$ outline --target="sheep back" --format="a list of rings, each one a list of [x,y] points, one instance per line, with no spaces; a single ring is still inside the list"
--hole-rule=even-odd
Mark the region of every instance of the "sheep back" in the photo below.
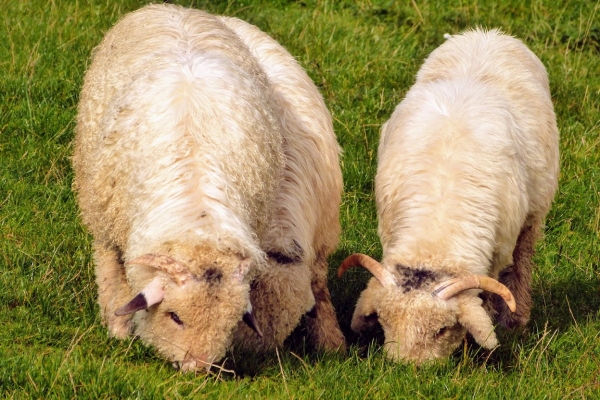
[[[168,237],[174,240],[189,238],[190,232],[260,261],[264,256],[257,243],[268,227],[283,166],[279,123],[273,114],[272,94],[266,76],[243,43],[215,17],[200,11],[166,6],[150,6],[128,15],[108,33],[93,53],[93,61],[86,75],[80,99],[74,159],[75,183],[84,221],[96,238],[112,242],[126,250],[126,259],[152,246],[152,242]]]
[[[442,262],[460,271],[466,267],[472,272],[498,277],[499,267],[489,269],[489,260],[499,255],[502,267],[510,264],[515,243],[525,220],[529,220],[529,224],[539,226],[549,210],[557,187],[559,162],[558,149],[558,133],[545,68],[536,56],[519,40],[496,31],[474,30],[452,37],[430,54],[419,71],[415,83],[383,128],[379,149],[379,162],[376,180],[376,193],[380,223],[379,228],[385,258],[407,265],[421,264],[433,266]],[[413,259],[403,258],[409,253]]]

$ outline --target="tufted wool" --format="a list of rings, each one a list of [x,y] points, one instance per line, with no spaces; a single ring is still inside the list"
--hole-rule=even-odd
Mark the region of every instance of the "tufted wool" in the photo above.
[[[85,77],[79,104],[74,158],[75,186],[83,221],[93,234],[100,310],[112,334],[122,338],[133,332],[185,369],[199,369],[222,358],[238,330],[239,341],[261,349],[279,346],[300,321],[301,315],[315,307],[315,296],[326,289],[326,264],[320,263],[318,254],[326,258],[336,247],[339,234],[338,210],[342,186],[338,157],[339,149],[325,104],[308,76],[286,50],[256,28],[237,19],[213,16],[204,12],[171,5],[151,5],[129,14],[113,27],[93,53],[93,59]],[[166,289],[163,302],[125,317],[113,313],[159,275]],[[328,295],[319,305],[325,310],[316,322],[329,327],[332,338],[315,335],[316,344],[330,349],[344,345]],[[192,279],[176,279],[174,271],[127,263],[144,254],[166,255],[178,262]],[[239,323],[251,300],[255,315],[266,334],[262,340]],[[268,258],[266,252],[275,252],[294,258],[293,267]],[[263,307],[275,293],[281,294],[277,307]],[[293,279],[276,281],[287,274],[287,268],[294,268]],[[248,259],[253,265],[247,273],[239,273]],[[171,313],[176,314],[184,325],[175,323]],[[250,287],[268,288],[255,292]]]
[[[352,320],[353,329],[362,329],[372,321],[368,316],[376,314],[385,331],[388,355],[395,359],[407,359],[419,362],[448,355],[458,346],[466,330],[484,347],[493,348],[497,342],[490,317],[486,314],[477,290],[466,291],[446,301],[431,296],[432,288],[443,279],[470,274],[479,274],[501,279],[515,295],[518,310],[512,315],[502,302],[496,301],[499,323],[510,327],[527,323],[530,312],[531,257],[534,245],[557,188],[559,166],[558,133],[545,68],[536,56],[520,41],[495,30],[477,29],[452,36],[426,59],[417,76],[416,81],[382,129],[379,148],[376,193],[380,236],[383,248],[382,264],[402,282],[404,278],[398,275],[396,265],[435,272],[440,279],[426,282],[416,290],[383,288],[374,278],[360,297]]]

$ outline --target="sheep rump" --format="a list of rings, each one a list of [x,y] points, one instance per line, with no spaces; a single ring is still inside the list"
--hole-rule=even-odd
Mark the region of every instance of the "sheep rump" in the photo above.
[[[336,247],[339,234],[338,208],[341,196],[341,173],[338,162],[339,150],[327,109],[313,83],[289,53],[260,30],[237,19],[213,16],[203,12],[170,5],[151,5],[129,14],[113,27],[93,53],[93,60],[87,72],[79,103],[74,157],[75,187],[83,221],[94,237],[94,255],[101,313],[112,335],[122,338],[134,333],[184,369],[201,369],[220,359],[235,336],[236,345],[266,350],[282,343],[307,311],[316,308],[316,318],[307,318],[315,345],[328,349],[344,347],[326,286],[327,257]],[[151,308],[124,315],[114,313],[138,293],[153,297],[162,287],[164,299]],[[251,307],[264,336],[260,338],[240,320]],[[152,281],[160,283],[155,291]]]

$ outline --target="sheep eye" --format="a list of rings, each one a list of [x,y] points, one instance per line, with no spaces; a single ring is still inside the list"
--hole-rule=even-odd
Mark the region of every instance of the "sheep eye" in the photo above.
[[[446,333],[448,329],[448,327],[443,327],[435,334],[435,338],[439,338],[440,337]]]
[[[377,321],[378,323],[378,314],[374,312],[370,314],[364,317],[364,318],[366,322],[367,323],[371,325],[376,323]]]
[[[180,319],[178,315],[174,312],[169,312],[171,319],[179,325],[183,325],[183,323]]]

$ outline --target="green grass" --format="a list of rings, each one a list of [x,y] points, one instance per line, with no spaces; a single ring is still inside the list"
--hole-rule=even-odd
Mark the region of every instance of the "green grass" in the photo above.
[[[350,349],[346,356],[316,354],[304,346],[300,328],[276,355],[231,354],[225,366],[236,372],[205,377],[179,373],[140,342],[110,339],[99,318],[91,257],[91,239],[81,225],[71,188],[73,174],[70,165],[75,114],[80,88],[91,50],[120,16],[145,4],[141,1],[0,0],[0,297],[0,397],[17,398],[196,398],[596,398],[600,396],[600,4],[597,0],[547,1],[319,1],[175,1],[181,4],[242,18],[256,25],[281,42],[306,69],[320,89],[333,116],[338,140],[344,149],[343,164],[345,191],[341,212],[343,232],[339,248],[331,260],[331,290]],[[349,322],[356,299],[368,279],[368,273],[357,269],[340,280],[333,278],[334,267],[348,254],[357,250],[380,257],[373,189],[379,128],[409,88],[423,59],[443,41],[443,33],[454,33],[476,25],[501,28],[525,41],[547,66],[561,135],[561,186],[548,219],[545,238],[538,243],[534,276],[534,311],[530,325],[520,332],[500,332],[502,346],[489,356],[469,342],[450,359],[420,368],[386,361],[380,348],[381,330],[360,337],[350,331]]]

